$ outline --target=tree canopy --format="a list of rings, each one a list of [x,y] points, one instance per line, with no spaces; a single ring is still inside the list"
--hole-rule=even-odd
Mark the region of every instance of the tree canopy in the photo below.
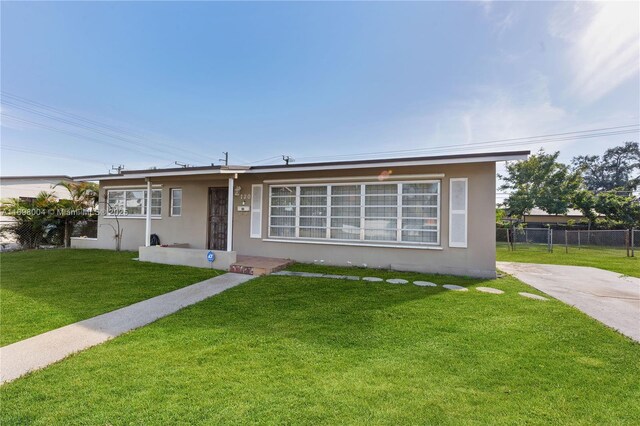
[[[498,176],[504,181],[499,189],[509,191],[510,195],[505,201],[505,206],[510,216],[523,216],[536,206],[550,214],[565,214],[572,205],[573,194],[578,190],[582,182],[580,171],[572,170],[566,165],[557,161],[559,153],[547,154],[541,149],[538,153],[531,156],[526,160],[517,162],[511,162],[507,164],[507,174]]]
[[[583,155],[572,158],[572,169],[581,173],[583,177],[586,189],[596,193],[603,191],[619,190],[628,191],[635,191],[640,183],[640,176],[635,172],[640,171],[640,148],[638,142],[626,142],[624,145],[608,149],[605,152],[602,156],[596,155]]]

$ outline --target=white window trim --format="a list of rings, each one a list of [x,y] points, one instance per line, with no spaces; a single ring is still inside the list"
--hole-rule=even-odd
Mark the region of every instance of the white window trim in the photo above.
[[[329,240],[317,239],[295,239],[291,238],[287,239],[274,237],[262,239],[263,242],[273,242],[282,243],[303,244],[331,245],[348,246],[372,247],[383,248],[398,248],[409,249],[432,250],[443,250],[443,247],[438,245],[419,243],[404,243],[400,244],[392,242],[386,243],[373,243],[364,241],[352,240],[343,240],[333,239]]]
[[[441,247],[441,222],[442,184],[440,179],[421,179],[417,180],[396,181],[390,182],[370,181],[335,183],[336,182],[278,184],[268,185],[268,197],[269,201],[268,214],[268,227],[267,238],[262,241],[294,242],[314,242],[320,244],[351,245],[374,247],[399,247],[418,248],[429,247],[436,248]],[[365,229],[366,185],[385,184],[397,184],[399,201],[395,207],[398,209],[398,217],[402,214],[402,184],[433,183],[437,184],[437,194],[436,215],[437,222],[436,231],[436,242],[410,242],[401,240],[402,232],[402,224],[401,220],[397,222],[397,241],[385,241],[365,240]],[[318,238],[307,237],[301,238],[299,234],[300,204],[300,187],[319,186],[327,187],[327,230],[330,237],[331,221],[331,186],[351,186],[360,184],[360,240],[348,239]],[[275,236],[271,235],[272,188],[295,187],[295,237],[287,237]]]
[[[262,222],[263,216],[262,216],[264,188],[263,184],[252,184],[251,189],[251,198],[250,203],[251,207],[250,218],[250,238],[262,238]],[[260,199],[258,204],[259,208],[254,207],[254,188],[260,188]],[[254,214],[259,212],[258,224],[258,232],[254,233],[253,231],[254,227]]]
[[[172,217],[180,217],[181,215],[183,199],[182,198],[183,194],[182,192],[182,188],[171,188],[170,191],[170,204],[169,215]],[[179,214],[174,214],[174,196],[173,198],[174,191],[179,191],[181,192],[180,199]]]
[[[143,198],[143,206],[141,214],[128,214],[116,215],[105,213],[104,218],[123,219],[146,219],[146,210],[147,198],[146,194]],[[106,196],[103,203],[107,204],[109,199],[109,192],[125,192],[125,204],[126,202],[126,192],[135,191],[141,191],[146,192],[148,188],[137,186],[124,186],[120,187],[110,187],[106,192]],[[162,215],[162,209],[160,214],[152,214],[151,217],[153,219],[161,219]],[[162,188],[153,188],[152,191],[160,191],[161,195],[160,199],[162,203]],[[108,207],[104,209],[108,212]]]
[[[468,178],[450,178],[449,181],[449,247],[456,248],[468,248],[468,195],[469,193]],[[452,242],[452,232],[451,228],[452,224],[452,218],[453,214],[464,214],[465,220],[465,243]],[[461,181],[465,182],[465,210],[453,210],[452,206],[453,202],[452,190],[453,186],[452,183],[457,181]]]

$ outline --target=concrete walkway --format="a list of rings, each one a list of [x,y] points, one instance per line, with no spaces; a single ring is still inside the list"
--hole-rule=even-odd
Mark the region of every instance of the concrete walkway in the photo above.
[[[176,312],[182,308],[194,304],[254,278],[253,276],[227,273],[129,306],[63,327],[5,346],[0,349],[0,383],[10,382],[31,371],[41,369],[74,353],[102,343],[124,333]]]
[[[621,274],[590,267],[502,262],[497,262],[497,268],[513,276],[539,290],[580,310],[599,321],[640,343],[640,279],[621,275]]]

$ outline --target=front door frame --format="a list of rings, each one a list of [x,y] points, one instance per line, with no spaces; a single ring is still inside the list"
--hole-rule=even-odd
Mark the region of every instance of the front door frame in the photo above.
[[[212,225],[211,221],[212,215],[212,190],[220,190],[224,189],[227,190],[227,205],[232,201],[229,197],[227,187],[225,186],[209,186],[207,190],[207,221],[206,225],[207,229],[207,249],[214,250],[229,251],[228,241],[229,227],[229,219],[228,217],[229,211],[228,207],[225,212],[227,224],[226,222],[226,231],[227,235],[225,237],[224,244],[225,248],[214,248],[212,238]]]

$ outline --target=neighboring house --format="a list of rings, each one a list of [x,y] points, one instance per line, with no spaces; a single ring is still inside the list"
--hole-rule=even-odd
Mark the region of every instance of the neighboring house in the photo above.
[[[16,198],[29,199],[35,199],[39,193],[44,191],[51,193],[59,199],[71,199],[69,192],[64,187],[56,185],[61,182],[73,182],[73,178],[63,175],[44,175],[42,176],[6,176],[0,177],[0,199]]]
[[[71,177],[64,175],[44,175],[40,176],[8,176],[0,177],[0,204],[3,200],[17,198],[25,200],[34,200],[42,191],[51,193],[59,199],[70,199],[71,195],[63,186],[55,186],[61,182],[74,182]],[[14,248],[15,239],[10,236],[4,235],[0,235],[0,244],[4,250]],[[0,227],[12,224],[13,218],[5,216],[0,213]]]
[[[539,208],[535,207],[528,213],[523,215],[523,222],[531,224],[566,224],[570,220],[577,222],[585,219],[581,211],[574,209],[569,209],[567,213],[563,215],[552,215]]]
[[[216,166],[125,171],[117,175],[82,176],[75,179],[99,181],[101,210],[97,239],[71,242],[77,247],[115,248],[114,231],[118,222],[123,229],[122,250],[140,250],[140,260],[207,266],[206,257],[210,249],[215,257],[213,267],[228,268],[238,255],[262,256],[336,265],[352,265],[486,277],[495,277],[495,214],[496,162],[526,159],[530,151],[519,151],[377,160],[258,166]],[[151,234],[156,234],[162,244],[173,248],[149,247]]]

